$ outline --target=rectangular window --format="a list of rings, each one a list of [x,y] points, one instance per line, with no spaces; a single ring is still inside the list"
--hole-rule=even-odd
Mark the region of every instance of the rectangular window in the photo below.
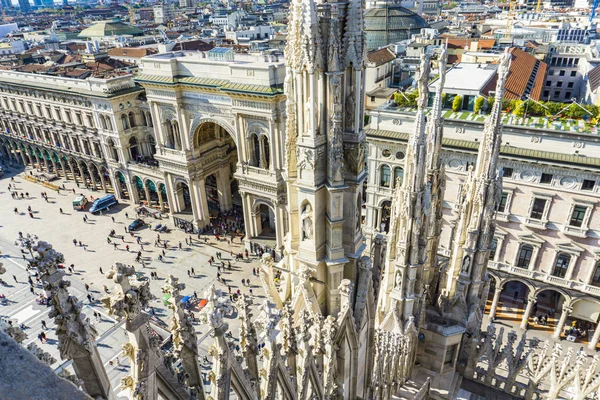
[[[566,87],[570,88],[573,88],[574,84],[574,82],[568,82],[568,86]]]
[[[568,269],[568,268],[570,261],[570,256],[566,254],[562,253],[558,256],[552,275],[557,277],[564,278]]]
[[[571,92],[569,91],[565,93],[565,99],[570,99],[571,97]]]
[[[572,71],[570,75],[571,77],[575,77],[577,72],[576,71]]]
[[[456,349],[457,345],[456,344],[447,348],[444,358],[444,366],[452,366],[455,357]]]
[[[562,87],[562,81],[558,81],[557,83],[557,87]]]
[[[544,98],[547,98],[549,96],[549,92],[548,90],[544,90],[543,95]]]
[[[514,172],[513,168],[505,167],[503,167],[503,177],[508,178],[512,178]]]
[[[497,211],[503,213],[506,211],[507,200],[508,198],[508,194],[507,192],[503,192],[499,203]]]
[[[553,176],[552,174],[542,173],[540,180],[540,183],[544,184],[548,184],[552,183]]]
[[[548,74],[548,75],[553,76],[554,74],[554,70],[550,70]]]
[[[561,70],[559,73],[559,76],[565,76],[565,70]]]
[[[551,86],[552,84],[552,82],[548,80],[547,82],[546,80],[546,86]]]
[[[560,95],[560,91],[555,91],[554,93],[554,97],[558,98]]]
[[[587,210],[587,207],[583,206],[575,206],[572,213],[570,220],[569,225],[575,227],[581,227]]]
[[[597,181],[591,180],[587,180],[587,179],[583,181],[581,190],[588,191],[590,191],[594,189],[596,182]]]
[[[530,216],[533,219],[541,220],[543,216],[547,200],[543,199],[536,198],[534,200]]]

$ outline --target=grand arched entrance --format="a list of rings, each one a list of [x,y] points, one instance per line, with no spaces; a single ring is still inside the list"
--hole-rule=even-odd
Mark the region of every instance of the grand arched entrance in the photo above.
[[[198,226],[205,226],[212,224],[214,228],[222,230],[221,234],[231,233],[239,231],[243,220],[243,208],[240,196],[238,192],[238,185],[234,175],[238,159],[238,149],[235,141],[230,132],[215,122],[207,121],[199,125],[195,130],[192,140],[192,148],[196,165],[200,164],[206,173],[203,177],[197,177],[193,184],[198,185],[198,200],[199,208],[197,212]]]

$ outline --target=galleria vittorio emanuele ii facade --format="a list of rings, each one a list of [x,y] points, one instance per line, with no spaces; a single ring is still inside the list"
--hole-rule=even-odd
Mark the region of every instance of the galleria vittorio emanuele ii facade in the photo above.
[[[512,57],[508,51],[499,60],[493,103],[484,123],[464,125],[442,118],[442,90],[430,97],[430,85],[444,88],[446,49],[422,57],[416,78],[418,94],[417,109],[402,113],[381,109],[372,112],[370,124],[365,127],[365,73],[364,2],[347,0],[335,3],[295,0],[291,1],[285,57],[235,55],[225,48],[203,53],[173,52],[144,57],[138,73],[83,79],[59,78],[16,71],[0,70],[0,149],[12,162],[33,165],[41,172],[51,173],[161,211],[187,230],[204,229],[218,213],[239,215],[248,249],[256,242],[271,249],[262,256],[259,274],[266,299],[254,316],[244,295],[238,303],[240,349],[234,352],[217,289],[208,292],[203,318],[211,330],[210,371],[203,376],[199,363],[196,333],[180,301],[182,286],[174,277],[166,280],[163,292],[170,294],[171,323],[169,327],[186,379],[177,381],[153,337],[148,334],[146,308],[152,296],[147,283],[133,282],[134,269],[117,263],[109,274],[117,289],[102,301],[111,314],[126,321],[129,342],[122,349],[131,362],[130,374],[123,383],[134,399],[440,399],[471,398],[594,399],[600,392],[599,360],[561,345],[559,339],[573,317],[590,323],[588,349],[595,350],[599,338],[600,286],[598,234],[600,188],[599,139],[581,136],[565,139],[550,132],[525,132],[501,125],[501,106]],[[42,241],[31,258],[54,301],[52,314],[57,321],[62,357],[72,360],[83,391],[93,398],[113,399],[113,392],[97,351],[93,333],[72,298],[58,268],[63,256]],[[553,310],[553,340],[538,342],[532,322],[533,306]],[[500,307],[512,303],[522,329],[504,331]],[[432,58],[441,66],[435,80],[430,72]],[[518,150],[539,143],[537,155]],[[563,139],[572,147],[562,154]]]

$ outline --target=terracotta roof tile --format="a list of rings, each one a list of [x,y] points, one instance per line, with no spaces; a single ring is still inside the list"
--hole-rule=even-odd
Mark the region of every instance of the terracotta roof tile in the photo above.
[[[488,50],[492,48],[495,44],[495,39],[481,39],[459,38],[447,38],[448,48],[451,49],[463,49],[466,47],[470,47],[472,42],[477,42],[477,50]]]
[[[125,57],[140,58],[156,53],[155,49],[145,48],[138,48],[132,47],[134,48],[114,48],[109,50],[108,55],[112,57]]]
[[[510,69],[510,73],[507,79],[505,86],[506,91],[505,96],[506,99],[521,99],[528,96],[535,100],[540,100],[543,88],[547,68],[547,64],[537,59],[531,55],[518,48],[512,48],[510,52],[512,56],[512,61]]]
[[[367,54],[368,62],[373,63],[377,66],[393,61],[396,57],[394,53],[387,47],[379,50],[372,51]]]

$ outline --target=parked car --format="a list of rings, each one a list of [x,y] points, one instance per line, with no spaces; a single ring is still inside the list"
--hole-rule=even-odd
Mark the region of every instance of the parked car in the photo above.
[[[141,219],[136,219],[128,226],[129,231],[134,231],[146,225],[144,221]]]

